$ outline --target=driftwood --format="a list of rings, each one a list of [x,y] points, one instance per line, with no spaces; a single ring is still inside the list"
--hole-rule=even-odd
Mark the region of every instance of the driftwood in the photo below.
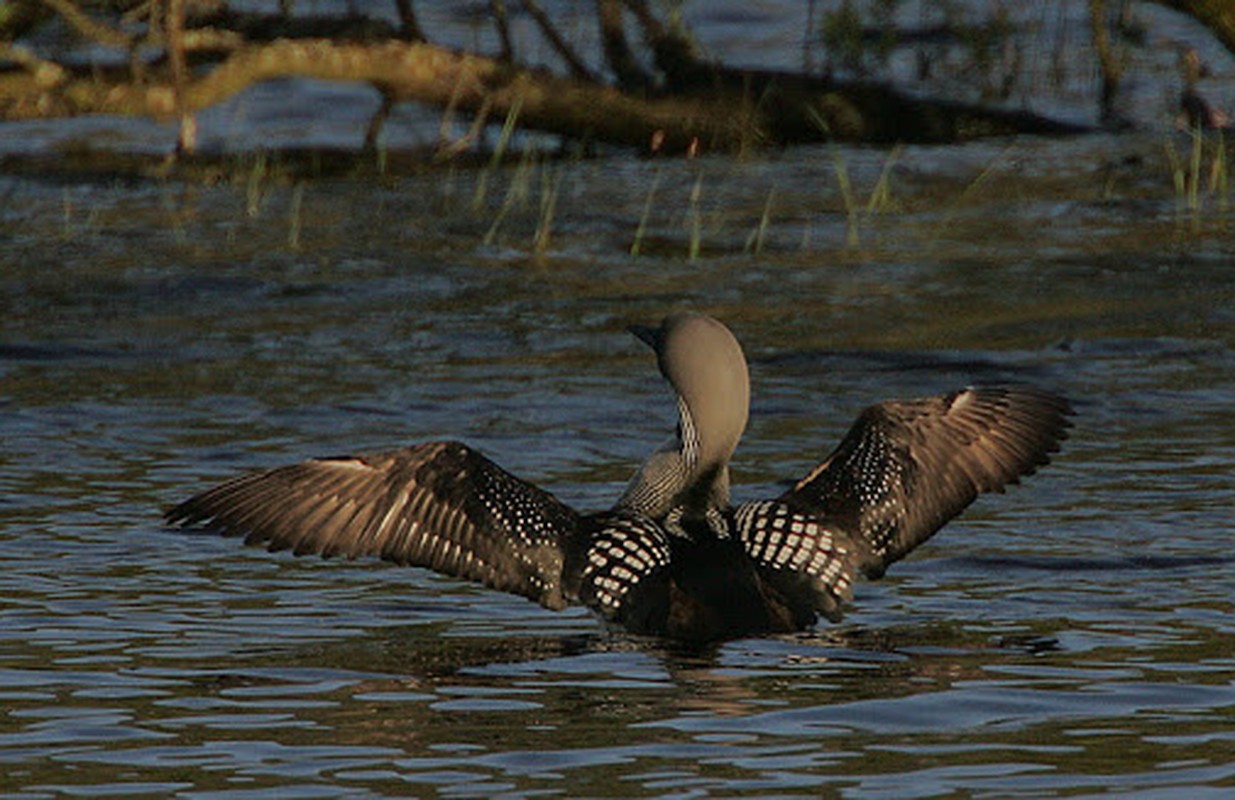
[[[19,44],[0,45],[11,66],[0,71],[0,119],[28,119],[90,114],[117,114],[182,120],[182,147],[192,148],[192,115],[262,81],[290,77],[370,83],[383,95],[382,114],[396,101],[412,101],[498,120],[516,116],[520,126],[576,139],[607,142],[645,149],[738,151],[746,148],[833,139],[870,142],[953,142],[987,135],[1072,133],[1084,129],[1030,113],[912,97],[884,84],[841,82],[789,73],[731,69],[698,58],[686,34],[662,24],[641,1],[597,0],[597,15],[606,60],[616,85],[603,84],[553,28],[552,20],[531,0],[522,3],[573,73],[568,77],[516,64],[507,43],[497,58],[426,43],[409,0],[397,0],[401,27],[362,17],[322,19],[240,14],[186,0],[150,2],[144,33],[137,35],[67,0],[9,0],[0,12],[0,36],[9,40],[57,15],[81,36],[131,54],[107,66],[74,66],[41,58]],[[1225,0],[1170,0],[1220,31],[1235,32],[1235,4]],[[649,75],[633,56],[622,25],[624,14],[634,18],[642,30],[658,75]],[[141,45],[161,47],[165,55],[144,62],[136,55]],[[503,2],[490,3],[504,14]]]

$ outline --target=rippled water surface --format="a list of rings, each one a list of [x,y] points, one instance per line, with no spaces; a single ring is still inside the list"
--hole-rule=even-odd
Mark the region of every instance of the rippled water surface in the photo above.
[[[9,797],[740,796],[1058,796],[1229,797],[1235,789],[1235,356],[1234,221],[1225,198],[1208,192],[1194,211],[1175,194],[1168,148],[1187,153],[1187,136],[1164,133],[884,151],[811,147],[739,160],[637,161],[624,154],[395,175],[336,176],[296,183],[241,159],[222,181],[0,175],[0,695],[0,792]],[[669,435],[674,409],[649,354],[624,329],[685,306],[729,322],[752,359],[753,419],[735,464],[738,500],[773,491],[819,462],[865,403],[983,381],[1027,381],[1067,392],[1078,410],[1073,435],[1053,464],[1004,495],[984,498],[880,582],[861,584],[847,620],[798,635],[742,640],[694,653],[613,631],[578,609],[561,614],[420,570],[276,555],[161,527],[162,508],[236,472],[308,457],[457,437],[584,509],[611,503],[642,456]],[[888,167],[893,202],[876,213],[848,214],[836,174],[841,164],[864,200]]]

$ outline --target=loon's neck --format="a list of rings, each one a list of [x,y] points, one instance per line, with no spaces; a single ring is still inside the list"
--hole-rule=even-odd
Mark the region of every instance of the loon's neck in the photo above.
[[[730,486],[727,453],[725,459],[702,460],[707,452],[700,441],[698,431],[685,401],[679,397],[679,424],[675,436],[645,460],[619,500],[615,508],[658,519],[672,513],[691,517],[707,517],[729,506]]]

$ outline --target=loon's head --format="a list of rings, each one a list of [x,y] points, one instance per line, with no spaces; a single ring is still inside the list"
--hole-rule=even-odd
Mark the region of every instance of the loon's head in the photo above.
[[[691,473],[698,475],[705,472],[724,470],[746,427],[749,410],[749,378],[746,359],[738,341],[722,323],[706,315],[690,312],[679,312],[667,316],[658,327],[632,326],[630,331],[655,350],[661,373],[672,386],[678,398],[681,418],[678,431],[679,449]]]

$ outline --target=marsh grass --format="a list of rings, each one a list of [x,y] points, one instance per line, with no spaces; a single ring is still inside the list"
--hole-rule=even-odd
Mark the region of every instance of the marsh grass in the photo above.
[[[482,246],[494,245],[511,218],[520,219],[520,212],[529,212],[535,207],[535,218],[532,232],[531,253],[543,256],[552,242],[552,227],[557,214],[558,204],[562,183],[567,173],[563,166],[552,157],[541,152],[535,144],[529,143],[523,148],[510,176],[502,201],[481,240]],[[498,174],[491,165],[483,170],[487,174]],[[581,156],[576,155],[570,161],[575,164]],[[473,194],[473,208],[479,195]]]
[[[771,187],[768,192],[758,224],[747,238],[745,249],[747,253],[752,253],[757,256],[762,254],[765,241],[770,222],[775,194],[775,187]]]
[[[858,204],[849,174],[848,166],[838,147],[832,146],[832,153],[833,169],[846,217],[846,247],[855,248],[859,246],[860,242],[858,211]]]
[[[1189,145],[1182,154],[1170,137],[1164,143],[1164,150],[1173,187],[1177,220],[1190,219],[1194,227],[1198,226],[1210,200],[1219,213],[1224,213],[1230,208],[1230,191],[1225,138],[1221,130],[1210,134],[1198,129],[1191,129]]]
[[[375,165],[378,175],[384,177],[387,175],[389,166],[389,152],[385,137],[383,134],[377,139],[375,150]]]
[[[262,198],[264,193],[263,186],[269,175],[267,156],[264,151],[257,154],[249,171],[246,183],[246,215],[252,219],[260,215]]]
[[[648,223],[654,203],[655,197],[663,176],[663,168],[658,166],[654,173],[646,196],[643,205],[642,210],[632,243],[629,250],[630,256],[638,257],[641,253]]]
[[[882,167],[878,178],[865,202],[861,201],[852,181],[847,163],[839,147],[834,144],[831,147],[834,172],[846,219],[846,247],[856,249],[861,243],[863,225],[877,216],[895,211],[898,207],[893,198],[891,187],[891,173],[902,152],[902,147],[898,145],[889,152]]]
[[[1211,165],[1210,178],[1211,192],[1216,194],[1220,212],[1226,213],[1230,207],[1230,189],[1227,165],[1227,148],[1224,131],[1219,130],[1216,135],[1217,140],[1214,157]]]
[[[532,248],[535,255],[543,255],[548,249],[551,242],[552,225],[556,211],[562,175],[560,170],[555,170],[544,167],[541,171],[540,213],[534,235]]]
[[[692,169],[695,178],[690,182],[683,209],[676,199],[669,200],[673,210],[668,228],[680,226],[685,235],[686,259],[691,262],[697,261],[703,254],[705,225],[709,222],[705,217],[711,216],[714,226],[720,214],[705,214],[704,203],[705,174],[702,169]],[[653,173],[629,250],[629,254],[634,257],[647,254],[653,250],[663,256],[681,255],[681,243],[677,236],[648,236],[648,230],[658,194],[662,186],[664,174],[663,167],[658,166]]]
[[[487,247],[496,240],[501,228],[509,214],[516,209],[526,208],[530,195],[531,177],[533,170],[539,166],[534,146],[529,146],[523,150],[511,178],[501,205],[481,242]],[[487,184],[487,175],[496,174],[494,165],[484,170],[478,180]],[[488,190],[478,183],[477,191]],[[476,208],[477,198],[473,198],[473,207]]]
[[[933,237],[926,242],[932,248],[937,241],[945,239],[961,215],[979,201],[978,197],[988,184],[996,181],[1001,165],[1007,163],[1009,157],[1015,150],[1015,144],[1010,144],[987,161],[972,179],[968,180],[954,198],[943,199],[938,203],[941,212],[938,219],[933,226]]]
[[[873,187],[866,206],[866,215],[870,216],[898,211],[899,207],[892,197],[891,186],[891,177],[893,169],[898,162],[903,151],[903,146],[897,145],[888,154],[881,169],[879,177]]]
[[[446,161],[424,154],[413,168],[411,154],[389,150],[389,188],[409,187],[407,196],[398,191],[380,193],[372,202],[388,197],[398,215],[441,240],[464,247],[498,245],[533,256],[609,245],[634,257],[647,256],[698,263],[720,254],[807,260],[822,252],[851,265],[912,248],[939,256],[984,219],[992,234],[1017,235],[1019,218],[1032,218],[1056,200],[1088,202],[1098,193],[1105,211],[1149,199],[1159,209],[1166,232],[1193,237],[1188,222],[1204,235],[1230,230],[1230,188],[1226,144],[1222,131],[1148,137],[1127,148],[1135,157],[1116,158],[1094,148],[1061,163],[1099,163],[1098,181],[1082,185],[1084,173],[1041,176],[1040,168],[1025,169],[1022,162],[1041,156],[1041,148],[1014,143],[974,147],[970,153],[949,158],[940,169],[918,164],[934,151],[895,147],[885,151],[830,144],[802,155],[801,165],[771,160],[727,172],[716,160],[675,161],[663,158],[614,172],[607,160],[589,166],[589,152],[560,153],[533,135],[516,137],[513,114],[499,135],[486,138],[497,147]],[[305,251],[322,246],[322,228],[338,213],[312,192],[317,180],[354,182],[363,194],[371,185],[377,165],[369,152],[348,162],[326,151],[315,161],[311,152],[260,151],[192,165],[205,184],[226,183],[231,219],[216,232],[230,243],[253,236],[258,227],[269,228],[275,248]],[[65,239],[112,228],[110,210],[101,211],[101,225],[91,220],[89,197],[57,189],[50,218]],[[196,246],[199,228],[182,212],[181,179],[161,176],[168,197],[159,216],[166,235]],[[600,233],[587,231],[599,219]]]
[[[702,194],[703,175],[700,171],[691,189],[689,197],[687,219],[689,234],[688,260],[692,262],[698,260],[702,247],[702,213],[700,209]]]
[[[478,212],[482,209],[488,194],[488,183],[497,170],[502,164],[517,126],[518,118],[521,111],[521,102],[517,97],[507,114],[487,167],[481,171],[478,176],[472,202],[472,208],[474,212]]]
[[[301,247],[302,215],[302,205],[305,188],[304,182],[297,182],[292,191],[289,207],[288,218],[288,233],[287,246],[294,251],[299,251]]]

